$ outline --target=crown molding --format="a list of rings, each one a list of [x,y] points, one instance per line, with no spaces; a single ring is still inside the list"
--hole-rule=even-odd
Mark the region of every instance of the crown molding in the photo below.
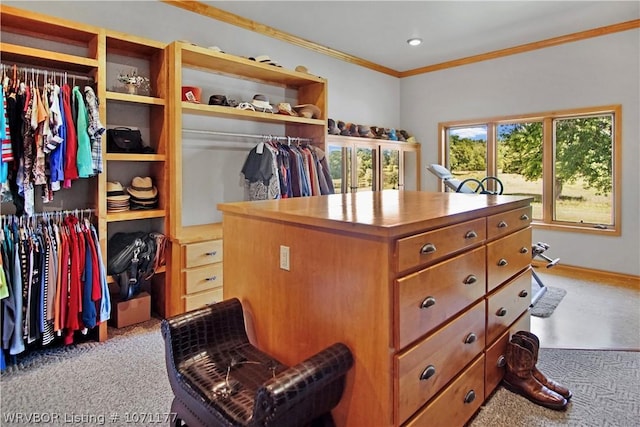
[[[277,29],[251,20],[243,17],[197,1],[181,0],[160,0],[164,3],[227,23],[233,25],[310,50],[353,64],[395,77],[400,77],[400,72],[366,60],[304,39]]]
[[[620,23],[552,38],[485,53],[454,60],[401,72],[399,73],[401,78],[422,74],[445,69],[484,61],[550,47],[615,33],[633,29],[640,28],[640,19]]]

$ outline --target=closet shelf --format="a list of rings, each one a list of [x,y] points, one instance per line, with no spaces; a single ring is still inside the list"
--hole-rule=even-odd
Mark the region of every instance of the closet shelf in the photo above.
[[[136,57],[146,59],[153,56],[166,47],[166,43],[160,42],[139,37],[133,35],[112,30],[106,30],[106,39],[108,47],[108,53],[117,54],[130,57]]]
[[[143,210],[129,211],[114,213],[107,213],[107,222],[127,221],[141,219],[160,218],[165,217],[166,213],[163,209],[156,209],[152,210]]]
[[[295,88],[307,85],[314,82],[325,84],[326,80],[320,77],[283,68],[256,62],[236,55],[216,52],[207,48],[196,46],[186,43],[176,42],[181,49],[182,59],[182,66],[190,68],[201,69],[207,72],[213,72],[219,74],[228,75],[238,78]]]
[[[152,162],[162,162],[167,160],[166,155],[162,154],[137,154],[115,153],[106,153],[104,156],[105,160],[112,161]]]
[[[106,98],[109,100],[125,102],[141,104],[158,105],[164,106],[166,103],[164,99],[155,97],[139,95],[134,95],[126,93],[115,92],[111,91],[106,91]]]
[[[98,60],[90,58],[81,57],[62,53],[47,51],[39,49],[0,42],[0,50],[2,53],[2,60],[7,63],[13,62],[46,68],[57,68],[72,72],[87,73],[95,71],[99,65]]]
[[[311,119],[300,117],[269,113],[257,112],[249,110],[240,110],[235,108],[229,107],[198,104],[182,101],[182,108],[185,113],[232,118],[236,119],[275,123],[298,123],[324,126],[324,120],[318,119]]]
[[[55,41],[61,41],[81,45],[87,45],[93,41],[98,35],[100,29],[79,23],[52,17],[34,12],[29,12],[27,16],[23,10],[3,5],[1,13],[2,31]]]
[[[418,143],[410,143],[403,141],[398,141],[381,139],[360,137],[354,137],[338,135],[327,135],[326,139],[327,143],[347,143],[349,144],[358,143],[382,145],[390,147],[402,147],[407,148],[420,149],[421,145]]]

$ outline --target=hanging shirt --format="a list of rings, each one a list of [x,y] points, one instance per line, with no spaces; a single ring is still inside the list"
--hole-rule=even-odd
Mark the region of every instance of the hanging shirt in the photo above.
[[[71,102],[71,88],[66,84],[61,88],[62,94],[63,105],[65,128],[66,126],[66,147],[64,161],[64,182],[63,187],[68,188],[71,186],[71,181],[79,178],[76,159],[78,148],[78,141],[75,124],[72,117]]]
[[[78,147],[76,157],[77,170],[80,178],[87,178],[93,175],[93,167],[92,158],[91,139],[88,131],[89,125],[87,111],[82,94],[78,86],[75,86],[72,91],[74,98],[77,111],[77,116],[76,129],[78,141]]]
[[[54,106],[57,102],[57,107],[52,107],[53,115],[57,118],[56,125],[53,129],[55,135],[59,138],[57,141],[58,143],[56,148],[52,149],[50,156],[50,173],[51,187],[53,191],[58,191],[61,187],[61,183],[65,180],[64,171],[64,164],[66,152],[66,139],[67,137],[65,116],[62,105],[63,105],[61,88],[55,84],[52,97],[56,98],[53,102]],[[59,115],[54,111],[59,111]]]
[[[100,281],[101,294],[99,318],[100,323],[110,319],[111,308],[111,304],[109,291],[107,281],[106,269],[105,268],[97,234],[94,226],[90,224],[90,227],[94,242],[97,255]]]
[[[45,170],[45,155],[44,151],[45,137],[45,125],[48,124],[48,110],[42,100],[40,92],[38,88],[35,88],[35,93],[33,94],[35,111],[32,114],[32,126],[34,117],[36,121],[36,126],[34,129],[35,153],[35,158],[33,170],[34,178],[34,185],[41,185],[46,183]]]
[[[7,108],[7,101],[5,95],[5,90],[3,86],[0,86],[0,132],[1,154],[1,160],[4,164],[14,160],[13,152],[11,142],[11,136]]]
[[[93,173],[95,174],[102,173],[103,168],[102,151],[102,136],[106,130],[100,121],[98,100],[93,90],[90,86],[85,86],[84,92],[85,92],[86,105],[89,117],[89,121],[88,132],[91,139],[91,150]]]

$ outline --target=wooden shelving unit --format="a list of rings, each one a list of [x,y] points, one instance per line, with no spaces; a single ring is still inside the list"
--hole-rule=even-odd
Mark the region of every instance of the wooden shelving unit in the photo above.
[[[169,156],[170,193],[170,235],[172,242],[172,259],[181,263],[171,270],[172,294],[170,298],[170,314],[182,313],[192,301],[200,301],[203,295],[219,295],[218,288],[194,285],[189,278],[195,275],[191,261],[198,248],[217,245],[221,246],[222,228],[220,223],[183,226],[182,198],[183,155],[182,151],[183,117],[187,115],[227,119],[233,121],[283,125],[285,134],[289,136],[312,139],[314,144],[324,150],[326,133],[327,81],[320,77],[283,68],[259,63],[240,57],[181,42],[173,42],[167,48],[168,63],[172,65],[169,70],[169,105],[171,129],[171,140]],[[314,119],[267,113],[182,101],[181,86],[189,84],[184,70],[193,70],[210,74],[212,79],[221,76],[253,82],[285,89],[295,94],[297,104],[313,104],[319,107],[322,113],[320,118]],[[217,269],[222,261],[221,257],[198,268]],[[193,294],[189,289],[204,289]]]
[[[107,110],[125,108],[132,113],[126,115],[126,123],[122,122],[122,117],[118,118],[118,126],[140,127],[149,131],[143,139],[145,144],[153,148],[155,154],[128,154],[107,152],[106,145],[104,154],[105,168],[101,175],[99,188],[101,208],[100,222],[102,234],[106,237],[104,245],[106,251],[109,238],[117,231],[157,231],[167,235],[168,225],[168,158],[167,154],[168,134],[168,116],[166,96],[167,68],[165,53],[166,44],[106,29],[103,58],[105,71],[102,85],[101,98],[106,100]],[[158,192],[158,208],[148,210],[134,210],[122,212],[108,212],[106,204],[106,181],[120,181],[125,188],[135,176],[150,176]],[[132,70],[140,68],[139,74],[149,78],[150,86],[148,94],[132,94],[119,92],[109,85],[116,79],[108,71],[114,72],[114,67],[109,67],[113,63],[129,66]],[[154,274],[151,291],[153,308],[162,316],[166,316],[165,295],[169,286],[165,273],[170,267],[170,250],[167,248],[167,266]],[[105,125],[108,127],[116,125],[108,114]]]

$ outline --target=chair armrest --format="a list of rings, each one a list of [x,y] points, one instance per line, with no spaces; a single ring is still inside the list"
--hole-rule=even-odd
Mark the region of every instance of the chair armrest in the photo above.
[[[294,366],[278,374],[258,389],[254,409],[254,420],[264,419],[274,421],[297,405],[304,405],[309,407],[296,408],[296,412],[308,414],[312,419],[331,410],[340,400],[344,386],[344,376],[353,364],[353,355],[347,346],[341,343],[336,343]]]

